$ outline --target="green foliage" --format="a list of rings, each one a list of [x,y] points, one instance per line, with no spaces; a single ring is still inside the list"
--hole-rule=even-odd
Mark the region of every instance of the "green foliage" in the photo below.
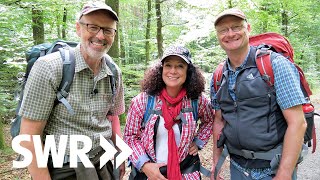
[[[137,95],[140,91],[140,86],[139,84],[141,79],[142,81],[145,69],[145,66],[141,65],[127,65],[122,67],[121,68],[123,76],[123,80],[125,87],[125,103],[127,107],[126,108],[130,105],[131,101],[132,98]]]
[[[119,116],[120,120],[120,125],[123,126],[125,125],[126,121],[126,113],[124,113]],[[122,132],[123,132],[123,131],[122,130]]]
[[[14,117],[15,112],[15,108],[17,104],[17,103],[14,99],[14,93],[17,86],[18,85],[16,77],[19,71],[23,70],[15,66],[9,66],[5,64],[0,64],[0,76],[2,77],[0,81],[0,101],[2,102],[2,106],[0,106],[0,121],[4,122],[8,122],[12,117]]]
[[[227,57],[220,47],[215,36],[211,34],[210,36],[201,38],[198,39],[190,42],[187,47],[191,50],[191,54],[193,55],[193,63],[198,66],[205,72],[210,72],[214,71],[215,67]]]

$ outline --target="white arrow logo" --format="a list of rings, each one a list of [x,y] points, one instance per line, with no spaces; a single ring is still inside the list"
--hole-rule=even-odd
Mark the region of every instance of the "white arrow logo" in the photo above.
[[[120,150],[121,151],[116,157],[114,161],[114,167],[117,168],[132,154],[133,150],[117,135],[116,136],[116,145]],[[105,151],[105,152],[100,158],[100,169],[111,159],[112,159],[117,152],[117,151],[101,134],[100,137],[100,145]]]
[[[113,157],[117,152],[117,150],[103,137],[100,133],[100,145],[105,151],[105,152],[100,158],[100,170],[110,159],[114,158]]]
[[[115,159],[115,168],[117,168],[131,155],[133,151],[118,135],[116,135],[116,146],[121,150],[120,155],[119,153]]]

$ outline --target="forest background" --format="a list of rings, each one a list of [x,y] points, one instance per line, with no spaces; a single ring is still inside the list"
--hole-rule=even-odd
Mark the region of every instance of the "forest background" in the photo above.
[[[251,35],[267,32],[277,32],[288,38],[295,50],[295,61],[304,71],[309,83],[315,92],[320,84],[319,78],[320,66],[320,0],[233,0],[105,0],[118,14],[120,19],[114,44],[108,54],[114,59],[122,70],[125,87],[125,94],[126,106],[130,105],[130,100],[140,92],[139,82],[142,78],[145,69],[162,55],[164,48],[171,44],[179,44],[184,45],[190,49],[193,57],[193,62],[199,66],[209,77],[218,63],[225,59],[225,54],[219,46],[215,32],[213,22],[217,14],[226,8],[237,7],[244,11],[252,28]],[[0,4],[0,133],[3,132],[3,125],[9,124],[14,117],[17,104],[15,92],[18,86],[17,74],[25,71],[25,52],[34,45],[46,42],[53,42],[58,39],[79,42],[75,32],[75,23],[78,12],[86,1],[82,0],[32,0],[1,0]],[[4,134],[0,134],[0,149],[5,149]],[[125,124],[125,113],[121,118],[122,124]]]

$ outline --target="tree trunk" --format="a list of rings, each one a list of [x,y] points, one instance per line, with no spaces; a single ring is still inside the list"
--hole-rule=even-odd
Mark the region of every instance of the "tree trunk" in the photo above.
[[[3,123],[1,119],[0,120],[0,132],[1,130],[0,137],[0,150],[2,150],[6,147],[5,142],[4,133],[1,132],[4,132]]]
[[[268,22],[268,18],[264,18],[260,20],[260,28],[262,32],[267,32]],[[260,7],[260,11],[270,14],[270,11],[269,13],[267,6],[268,8],[269,4],[268,2],[262,2],[261,6]]]
[[[63,23],[62,28],[62,39],[66,39],[66,35],[67,21],[67,10],[64,6],[63,15],[63,20],[62,25]]]
[[[124,37],[123,30],[124,27],[120,24],[118,26],[119,30],[118,34],[120,38],[119,37],[120,43],[120,55],[121,61],[118,63],[121,63],[121,65],[125,65],[126,63],[126,54],[127,56],[126,51],[126,47],[124,41],[125,41]]]
[[[61,39],[62,35],[61,37],[61,27],[59,21],[60,21],[60,17],[59,14],[56,14],[56,27],[58,39]]]
[[[44,27],[43,18],[43,14],[42,10],[39,10],[34,7],[32,7],[32,22],[33,36],[34,44],[39,44],[44,43]]]
[[[160,0],[156,0],[155,6],[156,10],[157,24],[157,40],[158,54],[159,59],[162,56],[163,52],[163,43],[162,26],[161,9],[161,4]]]
[[[228,8],[233,8],[233,5],[232,0],[228,0],[228,4],[227,2],[228,6]]]
[[[151,7],[151,0],[147,0],[148,6],[147,22],[146,31],[146,35],[145,50],[146,50],[145,52],[146,54],[145,65],[148,65],[148,63],[150,60],[150,37],[151,17],[152,12]]]
[[[114,38],[114,41],[112,46],[108,53],[111,57],[115,58],[119,58],[120,56],[119,49],[120,49],[119,32],[117,32]],[[119,18],[119,0],[105,0],[105,2],[108,6],[109,5],[117,14]],[[118,21],[121,22],[121,20]]]
[[[283,34],[287,37],[289,36],[288,29],[288,23],[289,23],[287,11],[285,10],[283,10],[281,14],[282,20],[282,30]]]
[[[315,56],[316,57],[315,61],[317,66],[316,65],[317,69],[316,67],[317,71],[318,73],[320,70],[320,64],[319,66],[320,62],[320,53],[319,55],[318,51],[316,51]]]
[[[281,2],[280,5],[280,9],[283,9],[279,11],[281,12],[281,30],[284,36],[288,37],[289,35],[288,30],[289,20],[288,11],[285,9],[289,9],[286,7],[288,7],[286,3],[285,5],[285,2],[283,2],[279,1]]]

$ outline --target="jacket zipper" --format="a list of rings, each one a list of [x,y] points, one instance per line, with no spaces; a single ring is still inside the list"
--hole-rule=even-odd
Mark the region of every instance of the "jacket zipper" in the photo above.
[[[267,118],[267,124],[268,122],[267,126],[268,125],[267,131],[269,134],[270,130],[270,121],[271,107],[271,96],[268,92],[269,104],[269,112]]]

